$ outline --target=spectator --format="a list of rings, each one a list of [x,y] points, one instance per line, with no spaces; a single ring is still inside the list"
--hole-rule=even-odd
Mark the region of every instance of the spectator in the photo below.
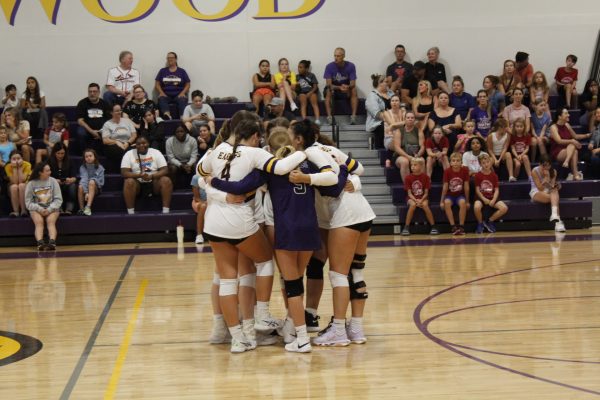
[[[523,105],[523,101],[524,95],[523,89],[519,88],[514,88],[512,98],[512,103],[504,109],[502,114],[503,118],[509,122],[509,133],[511,133],[514,122],[519,118],[521,118],[525,120],[526,131],[529,132],[531,128],[531,113],[529,108]],[[537,143],[533,143],[533,145],[537,145]]]
[[[508,124],[507,120],[501,118],[496,121],[493,127],[494,131],[489,135],[487,137],[487,147],[495,169],[499,168],[502,162],[505,162],[509,176],[508,182],[513,182],[517,180],[514,176],[513,171],[513,162],[511,154],[509,150],[510,140],[510,135],[508,132]]]
[[[555,232],[566,232],[563,221],[561,221],[559,213],[559,191],[561,186],[557,181],[557,171],[552,167],[552,163],[550,159],[547,155],[540,156],[540,165],[533,169],[530,180],[531,187],[530,192],[530,196],[533,202],[546,204],[551,203],[551,212],[550,221],[555,223]]]
[[[467,143],[467,150],[462,156],[462,165],[469,169],[469,175],[472,176],[481,171],[481,166],[479,162],[479,157],[482,153],[486,151],[485,145],[485,141],[480,137],[474,135]]]
[[[416,157],[411,160],[411,167],[412,173],[407,176],[404,186],[407,196],[407,203],[409,207],[407,213],[405,220],[405,224],[401,234],[406,236],[410,235],[410,224],[417,208],[421,208],[424,212],[425,216],[431,227],[430,234],[437,235],[438,231],[435,226],[433,215],[430,208],[428,199],[431,186],[431,182],[430,177],[423,172],[423,168],[425,163],[424,159],[420,157]]]
[[[9,215],[11,217],[16,217],[20,215],[23,217],[27,217],[27,209],[25,203],[25,193],[26,185],[29,180],[31,173],[31,164],[23,159],[21,153],[17,150],[13,150],[10,154],[10,162],[5,165],[5,171],[8,181],[9,196],[11,201],[12,211]]]
[[[41,91],[38,81],[35,77],[29,76],[26,81],[26,89],[21,98],[20,105],[23,115],[23,117],[29,121],[31,129],[31,136],[35,139],[41,139],[43,130],[47,128],[48,123],[46,111],[46,101],[44,92]]]
[[[199,127],[203,125],[208,125],[210,129],[211,133],[215,134],[215,116],[211,107],[207,104],[203,102],[204,93],[199,90],[192,91],[192,103],[185,108],[183,115],[182,120],[187,128],[193,136],[197,137]]]
[[[589,125],[590,118],[593,114],[599,105],[598,101],[599,89],[598,81],[591,79],[585,83],[584,90],[579,99],[581,114],[579,121],[580,125],[585,127]]]
[[[398,44],[395,48],[395,55],[396,59],[395,62],[388,66],[386,70],[386,78],[388,85],[393,92],[401,96],[401,91],[405,79],[412,75],[413,65],[406,61],[405,60],[406,52],[405,48],[402,44]]]
[[[146,137],[150,143],[150,147],[154,148],[164,153],[165,151],[165,139],[164,126],[163,121],[159,122],[156,121],[155,113],[151,110],[146,110],[143,118],[140,124],[139,134]]]
[[[412,74],[405,78],[401,90],[401,96],[402,102],[411,106],[414,100],[418,93],[418,87],[420,82],[425,79],[425,70],[426,72],[425,64],[421,61],[416,61],[413,67]]]
[[[435,95],[439,90],[447,92],[446,93],[450,92],[446,81],[447,81],[445,68],[443,64],[439,62],[439,57],[440,51],[438,47],[432,47],[427,51],[427,55],[428,61],[425,65],[426,69],[426,79],[431,83],[431,87]]]
[[[432,92],[430,81],[424,80],[419,82],[418,88],[418,92],[416,96],[413,100],[412,109],[416,117],[419,122],[419,127],[424,130],[428,125],[428,118],[430,114],[434,109],[436,105],[434,101],[437,100],[437,97],[434,99]]]
[[[395,131],[394,144],[394,150],[397,157],[395,163],[400,170],[401,176],[403,183],[405,178],[410,172],[410,162],[415,157],[422,157],[425,151],[424,143],[425,139],[423,132],[416,124],[415,112],[408,111],[405,116],[405,124]]]
[[[27,184],[25,191],[25,202],[35,226],[35,236],[38,250],[55,250],[57,235],[56,222],[58,218],[62,203],[61,191],[58,183],[55,179],[51,177],[51,167],[46,163],[41,163],[36,165],[34,169],[31,173],[31,178]],[[45,225],[48,231],[49,240],[46,245],[43,240]]]
[[[457,139],[456,143],[454,147],[454,151],[464,155],[467,150],[467,145],[470,140],[474,137],[478,136],[475,130],[475,122],[472,120],[466,120],[463,124],[464,134],[457,135]]]
[[[477,94],[477,104],[470,112],[467,118],[472,120],[475,122],[476,132],[483,137],[486,138],[497,118],[497,112],[489,101],[488,95],[485,89],[480,89]]]
[[[350,99],[352,113],[350,121],[350,124],[356,124],[356,116],[358,105],[358,96],[356,86],[356,81],[357,77],[355,65],[351,62],[345,60],[345,50],[342,48],[336,48],[334,52],[334,61],[328,64],[325,69],[324,78],[326,81],[325,94],[325,106],[329,125],[333,122],[332,111],[332,95],[334,100],[343,99]]]
[[[57,181],[61,192],[61,196],[63,200],[62,205],[61,212],[67,215],[72,215],[75,205],[77,189],[77,183],[76,170],[69,160],[68,149],[63,143],[59,142],[53,146],[48,163],[51,169],[51,177]]]
[[[522,164],[524,166],[528,177],[531,176],[531,163],[528,154],[530,147],[535,147],[537,143],[534,145],[530,135],[530,131],[526,130],[525,122],[522,118],[518,118],[514,123],[513,132],[511,136],[510,148],[514,163],[514,176],[518,178]]]
[[[500,77],[500,83],[498,87],[501,93],[503,93],[505,97],[505,104],[511,103],[512,99],[513,91],[517,88],[523,88],[519,75],[515,72],[516,68],[514,60],[506,60],[504,63],[503,73]]]
[[[48,157],[51,153],[52,149],[56,143],[62,143],[66,149],[68,148],[70,135],[68,130],[66,128],[67,123],[65,114],[61,113],[55,113],[52,117],[52,124],[50,128],[48,128],[44,134],[44,143],[47,147],[44,149],[38,149],[36,152],[36,163],[41,162],[44,157]]]
[[[489,75],[484,78],[483,83],[483,88],[486,92],[488,96],[488,101],[490,102],[492,109],[496,110],[496,112],[501,113],[506,105],[505,96],[498,88],[500,85],[500,81],[498,77],[493,75]]]
[[[155,88],[158,93],[158,101],[160,112],[165,119],[172,119],[169,105],[175,103],[177,106],[178,116],[181,117],[188,103],[188,93],[190,86],[190,79],[185,69],[178,67],[178,55],[174,52],[168,52],[166,59],[166,66],[159,71],[155,79]]]
[[[578,152],[582,146],[579,140],[592,137],[590,133],[578,135],[572,128],[569,123],[570,113],[565,107],[561,110],[557,110],[553,125],[550,127],[551,133],[551,150],[550,154],[552,159],[562,164],[563,168],[570,168],[571,172],[566,180],[583,180],[583,174],[578,171]]]
[[[162,199],[162,213],[167,215],[170,211],[170,205],[173,186],[171,181],[168,177],[168,168],[167,163],[163,155],[158,150],[150,148],[148,140],[141,136],[136,139],[136,148],[128,151],[123,157],[121,165],[121,173],[124,178],[124,183],[123,192],[128,214],[135,214],[135,203],[137,197],[149,197],[160,194]]]
[[[298,97],[300,104],[300,111],[302,119],[306,119],[308,101],[311,104],[315,118],[315,123],[320,126],[320,111],[318,101],[319,90],[318,87],[318,81],[315,75],[310,70],[311,61],[306,60],[299,61],[297,79],[299,92]]]
[[[279,96],[285,103],[286,99],[289,103],[291,111],[294,112],[298,108],[295,101],[297,81],[296,74],[289,69],[289,61],[285,58],[281,58],[278,62],[279,72],[275,73],[274,79],[278,89]]]
[[[131,101],[133,94],[133,86],[141,83],[141,77],[139,71],[133,68],[132,69],[133,59],[133,54],[129,51],[122,51],[119,56],[120,65],[109,70],[106,85],[106,91],[103,97],[105,102],[112,107],[113,104],[123,105],[125,101]]]
[[[278,97],[274,97],[270,102],[265,109],[265,114],[263,118],[266,125],[269,121],[274,119],[283,117],[290,121],[296,120],[296,116],[292,113],[284,108],[284,104],[282,100]]]
[[[189,135],[186,127],[184,125],[176,127],[175,135],[167,139],[166,144],[166,152],[168,165],[169,175],[174,185],[176,181],[176,175],[181,172],[189,175],[193,173],[195,164],[198,160],[198,144],[195,138]]]
[[[561,105],[565,105],[567,109],[571,109],[571,102],[572,98],[576,98],[577,96],[576,84],[578,79],[578,70],[574,67],[577,62],[577,57],[571,54],[566,57],[566,67],[559,67],[556,72],[554,77],[558,93],[562,101]]]
[[[10,161],[10,155],[12,151],[16,149],[15,144],[8,140],[8,134],[7,129],[4,125],[0,125],[0,180],[3,180],[4,176],[3,174],[5,167]],[[1,183],[0,181],[0,186],[2,186]]]
[[[532,81],[530,88],[530,96],[532,102],[536,101],[543,100],[548,104],[549,98],[549,91],[550,91],[545,74],[541,71],[537,71],[533,76]]]
[[[274,79],[270,72],[270,65],[269,61],[264,59],[259,62],[259,72],[253,75],[252,79],[253,85],[252,101],[256,109],[258,114],[262,103],[265,107],[269,104],[271,100],[275,95],[274,91],[276,86]]]
[[[435,126],[432,131],[431,137],[426,140],[427,161],[426,162],[427,174],[431,179],[433,169],[436,164],[441,165],[444,170],[450,167],[448,156],[449,144],[447,137],[444,136],[441,126]]]
[[[458,75],[453,77],[452,86],[452,92],[449,96],[449,105],[457,110],[460,116],[461,120],[465,120],[470,110],[475,107],[475,98],[470,94],[464,91],[464,82],[462,78]]]
[[[148,98],[145,89],[140,85],[133,85],[133,97],[130,101],[126,101],[123,107],[123,116],[130,119],[133,123],[135,127],[139,130],[146,111],[152,111],[156,117],[158,111],[154,102]]]
[[[366,131],[374,134],[374,144],[376,149],[384,148],[384,133],[385,129],[384,122],[384,116],[385,110],[390,108],[390,97],[394,94],[388,87],[387,82],[384,76],[377,74],[371,75],[373,87],[374,88],[367,97],[365,106],[367,112]]]
[[[508,208],[506,204],[499,200],[499,185],[498,178],[492,168],[492,163],[488,153],[483,152],[479,156],[479,164],[481,164],[481,171],[476,174],[474,179],[475,187],[476,200],[474,204],[474,212],[477,222],[476,233],[481,234],[485,228],[490,233],[496,233],[495,222],[508,212]],[[483,218],[483,210],[487,207],[491,208],[494,212],[486,222]]]
[[[523,86],[524,91],[528,93],[528,89],[531,85],[534,72],[533,66],[529,62],[529,54],[525,52],[520,51],[515,54],[515,62],[516,72]]]
[[[204,221],[204,215],[206,211],[207,205],[207,198],[205,188],[205,183],[203,179],[200,179],[199,175],[195,174],[192,178],[191,183],[193,195],[192,208],[197,215],[196,222],[197,233],[195,241],[195,244],[199,245],[204,243],[203,233]]]
[[[110,162],[112,168],[121,162],[126,151],[135,143],[137,135],[135,127],[131,121],[126,118],[122,118],[122,112],[120,104],[114,104],[112,108],[112,118],[104,123],[102,130],[102,135],[104,147],[104,154]]]
[[[594,113],[592,118],[590,118],[590,129],[592,136],[588,145],[588,149],[591,154],[591,167],[594,178],[600,178],[600,108],[597,108]]]
[[[90,83],[88,86],[88,96],[77,103],[77,121],[79,126],[77,132],[77,143],[81,153],[86,148],[92,148],[98,150],[102,148],[102,128],[105,122],[109,119],[111,111],[109,106],[104,100],[100,98],[100,86],[96,83]]]
[[[20,100],[17,97],[17,87],[13,84],[8,84],[5,88],[5,95],[1,101],[1,105],[4,109],[12,107],[19,108],[20,104]]]
[[[531,127],[532,136],[536,141],[541,155],[547,154],[546,148],[550,143],[550,127],[552,124],[552,120],[547,108],[547,102],[542,99],[538,99],[533,101],[534,112],[531,117]],[[535,160],[536,151],[535,147],[532,147],[532,160]]]
[[[469,207],[469,172],[468,168],[462,165],[462,156],[458,153],[453,153],[450,157],[450,167],[444,171],[440,208],[444,211],[451,226],[453,235],[465,235],[464,226],[467,210]],[[459,206],[459,224],[456,226],[452,206]]]
[[[28,162],[32,160],[33,151],[31,146],[30,125],[28,121],[21,119],[21,114],[17,108],[9,108],[4,111],[4,123],[7,129],[8,138],[16,147],[22,155],[23,159]]]
[[[441,126],[445,135],[448,137],[451,148],[454,148],[457,138],[457,130],[462,129],[462,123],[461,118],[458,112],[455,108],[449,106],[449,96],[447,92],[439,91],[437,95],[437,101],[434,102],[436,105],[432,112],[429,113],[428,126],[430,131],[435,125]]]
[[[395,94],[390,97],[390,109],[383,112],[384,126],[384,148],[389,151],[393,151],[393,145],[394,131],[404,124],[406,109],[405,105],[401,103],[400,96]]]
[[[213,148],[216,139],[216,135],[212,134],[207,125],[200,127],[199,131],[199,135],[197,140],[198,142],[198,159],[201,159],[208,150]]]
[[[88,216],[92,215],[92,207],[94,199],[100,194],[105,180],[104,173],[105,171],[103,166],[99,162],[97,154],[94,149],[86,149],[83,153],[83,162],[79,169],[79,176],[80,180],[78,190],[78,196],[79,210],[78,215],[84,215]]]

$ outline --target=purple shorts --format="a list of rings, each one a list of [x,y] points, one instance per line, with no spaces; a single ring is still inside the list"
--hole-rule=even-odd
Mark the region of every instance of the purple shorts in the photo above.
[[[454,206],[458,206],[461,199],[464,200],[466,200],[465,196],[462,195],[458,196],[452,196],[446,195],[444,199],[445,200],[450,200],[452,204],[450,205]]]

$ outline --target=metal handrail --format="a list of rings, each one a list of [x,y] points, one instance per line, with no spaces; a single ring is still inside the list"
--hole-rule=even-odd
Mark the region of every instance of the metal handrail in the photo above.
[[[589,74],[590,78],[588,79],[593,79],[599,82],[600,78],[600,30],[599,30],[595,48],[594,56],[591,69]]]

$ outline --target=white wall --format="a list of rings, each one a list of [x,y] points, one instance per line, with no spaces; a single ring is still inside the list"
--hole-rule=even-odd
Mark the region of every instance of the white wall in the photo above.
[[[357,64],[359,89],[364,96],[371,88],[369,76],[375,72],[384,72],[387,65],[393,61],[393,47],[399,43],[405,44],[410,62],[425,58],[426,49],[434,45],[438,46],[449,77],[458,73],[465,79],[468,92],[480,88],[482,77],[490,73],[499,74],[504,60],[510,58],[519,50],[530,52],[530,61],[536,70],[540,69],[552,78],[557,66],[563,66],[566,54],[573,53],[579,57],[580,87],[587,78],[599,27],[600,5],[599,0],[574,0],[567,3],[556,0],[495,1],[456,0],[440,2],[384,0],[326,0],[321,9],[307,18],[280,20],[255,20],[258,0],[250,0],[245,11],[230,20],[209,23],[195,20],[181,13],[171,1],[163,0],[152,14],[139,22],[124,24],[107,23],[89,14],[78,0],[65,0],[60,7],[56,26],[51,24],[38,1],[22,2],[14,26],[10,26],[0,13],[0,42],[2,58],[0,73],[0,86],[14,82],[22,92],[27,75],[37,76],[46,95],[48,105],[72,105],[86,95],[87,83],[94,81],[103,84],[109,67],[116,65],[118,53],[125,48],[134,52],[134,66],[141,71],[144,86],[149,89],[169,50],[178,52],[180,64],[191,76],[193,89],[199,88],[211,96],[233,95],[247,101],[251,85],[250,78],[261,58],[271,59],[272,70],[280,57],[287,57],[293,67],[303,58],[313,61],[313,72],[321,79],[326,62],[332,61],[333,49],[338,46],[346,47],[347,59]],[[106,9],[115,15],[128,13],[138,1],[103,0]],[[194,0],[196,7],[208,13],[223,7],[228,0]],[[279,0],[281,8],[292,10],[303,4],[303,0]]]

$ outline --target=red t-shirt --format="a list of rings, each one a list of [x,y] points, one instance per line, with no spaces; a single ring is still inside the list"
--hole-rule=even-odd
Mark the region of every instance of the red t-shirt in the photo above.
[[[452,169],[452,167],[448,168],[444,171],[443,179],[443,183],[448,183],[448,190],[447,195],[455,197],[464,196],[464,183],[469,181],[469,169],[462,165],[460,171],[457,172]]]
[[[416,199],[422,199],[425,194],[425,190],[429,190],[431,187],[431,181],[429,177],[424,173],[417,175],[410,173],[405,179],[404,183],[404,187],[408,194],[409,190],[413,195]],[[407,200],[409,198],[407,194]]]
[[[493,198],[495,190],[499,186],[498,182],[498,178],[495,172],[491,171],[491,173],[486,175],[482,172],[476,173],[474,177],[476,187],[478,187],[480,192],[482,196],[489,200]]]
[[[514,145],[515,146],[515,150],[519,155],[524,152],[527,146],[530,146],[531,142],[531,136],[527,135],[519,137],[515,135],[511,135],[511,139],[510,146]]]
[[[559,82],[563,84],[568,84],[573,83],[573,82],[578,80],[578,70],[574,68],[572,68],[570,72],[566,71],[566,67],[562,67],[558,68],[554,77],[555,81]]]
[[[437,144],[433,139],[434,138],[428,138],[425,143],[426,149],[431,149],[433,153],[435,153],[442,152],[444,148],[448,149],[449,147],[449,141],[447,137],[443,136]]]
[[[532,77],[534,73],[533,66],[529,63],[525,68],[521,69],[516,69],[516,71],[520,78],[523,83],[527,82]]]

